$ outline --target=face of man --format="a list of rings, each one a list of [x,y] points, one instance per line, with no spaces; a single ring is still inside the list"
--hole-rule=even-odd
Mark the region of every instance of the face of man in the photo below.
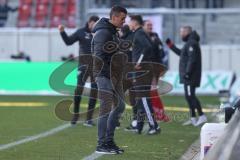
[[[132,31],[133,29],[133,31],[137,29],[138,23],[134,20],[130,20],[129,26]]]
[[[113,15],[111,19],[112,24],[118,28],[121,28],[125,22],[126,17],[127,15],[125,13],[121,12],[117,15]]]
[[[145,32],[150,33],[151,33],[153,29],[153,25],[151,21],[147,21],[144,23],[144,27],[143,27],[145,31]]]
[[[180,36],[183,41],[185,41],[186,38],[189,34],[191,32],[187,29],[183,27],[181,28],[180,29]]]

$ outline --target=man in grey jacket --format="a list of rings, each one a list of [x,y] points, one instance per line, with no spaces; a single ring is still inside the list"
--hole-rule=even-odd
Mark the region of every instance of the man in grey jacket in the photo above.
[[[104,18],[100,19],[97,23],[93,30],[94,34],[92,45],[93,52],[96,57],[94,59],[94,65],[93,70],[96,77],[96,81],[98,86],[98,97],[100,101],[100,107],[98,123],[98,144],[96,150],[97,153],[110,154],[120,154],[124,152],[124,150],[120,148],[115,144],[114,139],[114,135],[115,129],[119,119],[125,108],[122,76],[123,72],[121,70],[123,67],[122,63],[121,58],[116,60],[115,58],[118,53],[118,45],[120,41],[118,34],[117,29],[122,27],[125,21],[127,15],[127,11],[125,8],[118,6],[114,6],[111,10],[110,15],[110,19]]]

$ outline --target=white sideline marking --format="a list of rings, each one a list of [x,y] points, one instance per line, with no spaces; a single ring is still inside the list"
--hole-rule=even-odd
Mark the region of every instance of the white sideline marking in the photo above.
[[[93,152],[92,154],[88,156],[83,158],[83,160],[95,160],[99,158],[105,154],[97,153]]]
[[[36,135],[25,138],[17,141],[2,145],[0,145],[0,151],[8,149],[16,146],[19,145],[26,143],[42,138],[49,136],[61,131],[66,129],[72,126],[70,125],[72,124],[66,124],[62,125],[58,127],[54,128],[50,130]]]

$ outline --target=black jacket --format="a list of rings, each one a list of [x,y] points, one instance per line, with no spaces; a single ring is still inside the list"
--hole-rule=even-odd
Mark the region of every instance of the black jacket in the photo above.
[[[201,62],[201,49],[199,44],[200,38],[196,31],[193,31],[188,37],[185,44],[181,50],[179,49],[174,45],[171,48],[176,54],[180,56],[179,70],[180,78],[180,83],[181,83],[198,87],[200,86],[201,78],[201,69],[202,71]],[[190,78],[188,79],[185,78],[185,75],[189,75]]]
[[[134,33],[135,32],[133,32],[129,30],[130,31],[125,32],[122,36],[121,38],[122,40],[131,41],[129,42],[133,43]],[[128,62],[132,62],[132,46],[126,53],[128,57]]]
[[[153,50],[153,54],[152,61],[156,63],[162,63],[162,58],[164,54],[163,45],[163,44],[159,37],[157,33],[153,32],[149,34],[150,38],[152,42]]]
[[[98,77],[101,76],[103,76],[109,78],[110,78],[110,76],[111,60],[113,55],[118,52],[117,46],[113,47],[115,49],[108,50],[103,48],[108,44],[111,44],[108,42],[115,42],[115,46],[117,43],[118,45],[120,41],[119,36],[117,32],[117,30],[115,26],[109,22],[109,19],[105,18],[101,18],[97,23],[94,28],[93,31],[94,35],[92,43],[92,48],[94,55],[95,56],[100,59],[103,63],[104,64],[98,62],[95,58],[94,61],[94,72],[98,74],[94,75]]]
[[[65,31],[60,33],[62,38],[66,45],[71,45],[78,41],[79,43],[79,55],[86,54],[91,54],[91,45],[92,37],[93,37],[90,30],[89,30],[87,26],[84,27],[79,29],[75,32],[72,35],[68,36]]]
[[[144,56],[142,62],[151,62],[152,60],[153,55],[152,54],[152,49],[153,47],[150,38],[144,31],[140,26],[134,33],[133,43],[132,58],[132,62],[134,62],[136,63],[140,57],[141,54],[145,55]]]

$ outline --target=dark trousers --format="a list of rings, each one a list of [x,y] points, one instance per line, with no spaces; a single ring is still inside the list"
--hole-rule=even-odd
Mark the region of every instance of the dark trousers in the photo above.
[[[151,102],[151,96],[150,91],[151,93],[151,87],[153,74],[149,72],[148,76],[146,76],[142,79],[136,79],[136,83],[134,83],[134,89],[136,98],[137,114],[137,127],[140,133],[142,131],[144,123],[145,117],[147,117],[149,124],[150,128],[157,128],[158,126],[158,125],[154,117],[154,113]],[[136,73],[136,77],[137,76],[141,75],[141,73]]]
[[[195,110],[196,108],[199,116],[203,115],[203,113],[200,101],[198,99],[196,96],[195,91],[196,91],[196,87],[194,86],[184,84],[184,88],[185,96],[187,102],[190,110],[190,116],[192,117],[196,117],[196,113]]]
[[[117,80],[113,78],[110,79],[102,76],[103,77],[97,77],[96,80],[98,87],[98,97],[100,101],[100,106],[98,122],[98,144],[101,145],[110,142],[114,140],[114,135],[115,129],[123,112],[125,108],[124,97],[123,84],[121,80]]]
[[[79,66],[77,81],[77,86],[75,90],[74,99],[74,113],[77,114],[79,113],[80,105],[82,97],[83,89],[86,82],[89,77],[90,77],[91,82],[90,99],[89,97],[88,108],[87,116],[86,120],[88,121],[92,119],[94,110],[96,104],[97,94],[97,85],[94,81],[91,71],[88,71],[86,67],[87,66]]]
[[[125,80],[124,80],[123,84],[124,90],[124,94],[128,89],[129,95],[129,104],[132,108],[132,120],[137,120],[137,109],[135,97],[135,93],[132,91],[131,90],[134,86],[132,78],[133,78],[134,74],[131,73],[127,75],[127,79]]]
[[[143,98],[138,98],[136,103],[137,109],[137,127],[140,132],[142,131],[144,124],[145,118],[146,116],[149,124],[150,129],[151,128],[157,128],[158,126],[158,125],[154,117],[154,112],[151,104],[150,97],[141,97]]]

